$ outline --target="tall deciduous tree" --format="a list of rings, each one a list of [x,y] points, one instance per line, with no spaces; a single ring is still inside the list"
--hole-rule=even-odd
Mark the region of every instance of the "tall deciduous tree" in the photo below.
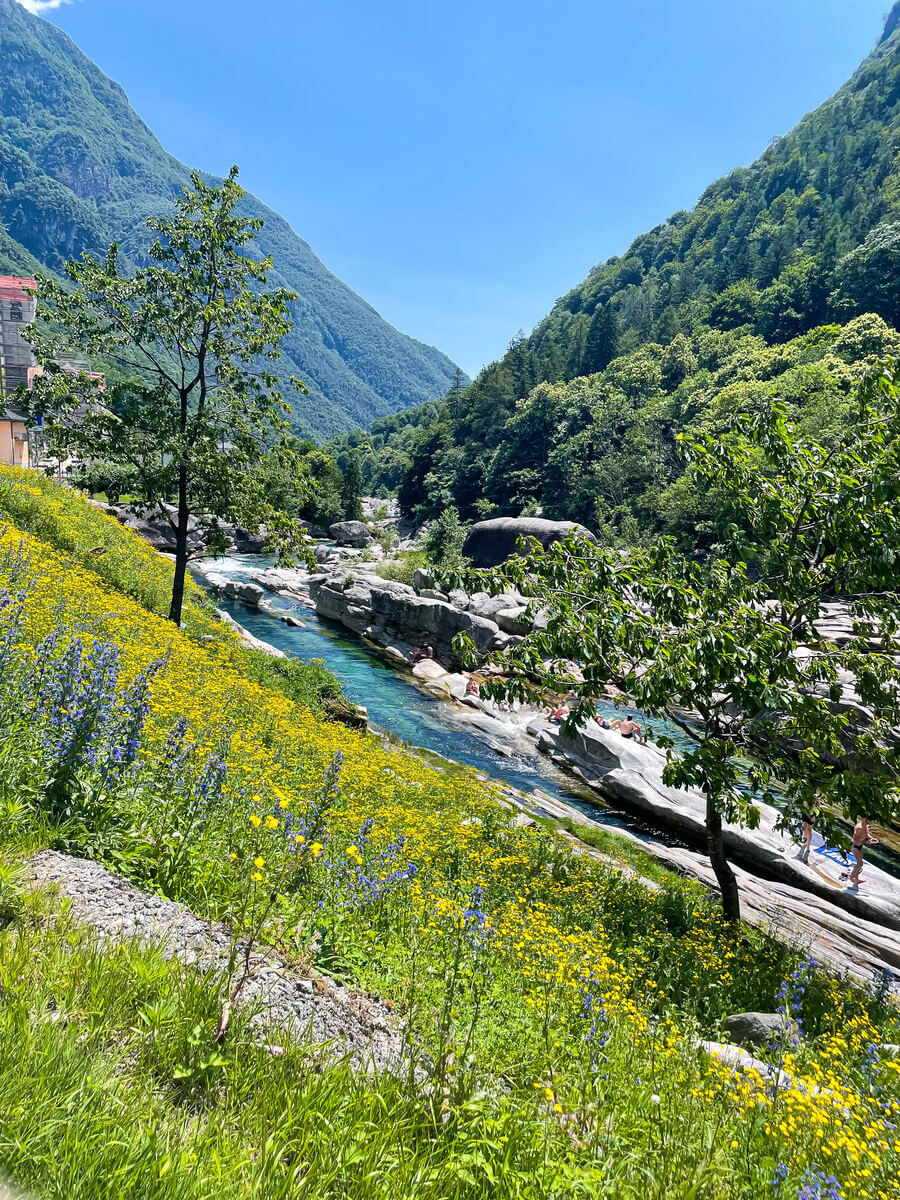
[[[207,185],[196,172],[169,217],[153,217],[147,223],[157,236],[149,252],[149,263],[128,276],[119,273],[117,245],[113,244],[102,263],[87,255],[64,268],[74,288],[43,277],[38,284],[38,319],[28,334],[44,373],[36,379],[29,406],[41,420],[52,453],[87,463],[94,459],[127,467],[140,512],[170,520],[175,534],[175,568],[169,617],[180,625],[191,520],[214,532],[219,518],[249,525],[264,521],[274,536],[289,539],[296,535],[292,522],[269,501],[257,464],[267,452],[278,454],[287,467],[292,460],[280,380],[266,364],[278,358],[280,341],[291,327],[289,304],[297,296],[281,288],[262,292],[272,260],[256,260],[244,253],[263,223],[237,212],[243,194],[235,166],[220,185]],[[112,363],[125,382],[111,383],[102,395],[87,375],[65,373],[56,363],[73,352]]]
[[[675,755],[671,743],[664,778],[667,785],[699,788],[705,796],[708,850],[729,919],[739,918],[739,892],[725,852],[723,822],[755,823],[759,815],[745,788],[766,800],[777,783],[799,807],[817,792],[847,816],[890,822],[900,813],[898,729],[900,709],[900,389],[887,369],[870,377],[860,389],[854,415],[828,445],[799,435],[774,399],[728,435],[685,438],[685,447],[697,481],[726,491],[735,517],[723,554],[700,562],[679,552],[669,540],[619,554],[576,538],[477,577],[480,586],[499,592],[517,586],[546,614],[546,626],[497,659],[510,679],[485,688],[524,698],[547,686],[572,688],[580,699],[570,721],[576,727],[593,714],[593,699],[611,682],[649,717],[664,717],[684,731],[690,749]],[[825,600],[845,601],[857,636],[840,646],[826,640],[817,627]],[[559,665],[575,658],[583,664],[584,683],[578,682]]]
[[[341,494],[343,513],[344,518],[348,520],[363,520],[363,510],[361,501],[362,481],[361,468],[358,453],[354,450],[349,455],[344,473]]]

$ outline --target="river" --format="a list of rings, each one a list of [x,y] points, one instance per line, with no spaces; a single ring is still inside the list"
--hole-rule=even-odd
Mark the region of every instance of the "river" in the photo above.
[[[626,826],[648,839],[669,845],[678,844],[668,832],[650,827],[628,813],[608,807],[590,789],[582,788],[535,750],[533,754],[521,752],[509,757],[492,750],[488,743],[453,719],[453,707],[428,695],[412,682],[412,677],[392,666],[376,651],[338,625],[318,617],[313,609],[281,596],[271,596],[275,609],[305,622],[302,627],[287,625],[272,611],[254,609],[234,600],[218,599],[217,604],[256,637],[301,659],[319,658],[340,683],[349,701],[366,706],[372,726],[390,733],[411,746],[421,748],[472,767],[484,776],[508,784],[527,794],[537,790],[578,810],[592,821],[612,828]],[[204,561],[204,569],[246,582],[251,573],[272,565],[272,560],[256,555],[234,555]],[[867,857],[894,876],[900,878],[900,854],[885,846],[867,852]],[[685,736],[673,726],[665,729],[677,746]],[[533,811],[540,813],[540,795],[534,796]]]
[[[336,624],[318,617],[315,611],[293,600],[272,596],[274,608],[304,621],[303,627],[287,625],[274,613],[249,607],[236,601],[219,598],[216,604],[256,637],[301,659],[318,658],[339,681],[348,700],[366,706],[371,726],[391,733],[404,742],[469,766],[488,777],[508,784],[527,794],[538,790],[577,809],[596,822],[613,827],[624,825],[653,835],[654,839],[671,843],[670,836],[649,828],[632,816],[604,805],[587,789],[582,789],[535,750],[534,754],[519,753],[509,757],[492,750],[488,744],[453,720],[451,706],[428,695],[414,684],[410,675],[391,666],[380,654]],[[256,556],[233,555],[204,562],[204,569],[246,582],[250,573],[271,565],[270,560]],[[539,795],[534,810],[540,810]]]

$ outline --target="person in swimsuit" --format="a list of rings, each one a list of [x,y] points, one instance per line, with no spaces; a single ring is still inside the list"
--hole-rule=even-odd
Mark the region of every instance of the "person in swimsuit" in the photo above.
[[[624,721],[620,724],[619,729],[621,736],[625,738],[633,739],[639,742],[643,740],[641,736],[642,728],[638,722],[634,721],[630,712]]]
[[[877,839],[873,838],[869,831],[869,822],[867,818],[860,818],[854,827],[851,847],[855,861],[855,865],[851,873],[843,872],[840,878],[848,880],[848,886],[855,886],[865,881],[861,874],[864,858],[864,846],[877,844]]]
[[[812,837],[820,805],[820,797],[816,794],[810,801],[805,801],[801,811],[801,817],[803,829],[803,840],[799,856],[801,861],[808,863]]]

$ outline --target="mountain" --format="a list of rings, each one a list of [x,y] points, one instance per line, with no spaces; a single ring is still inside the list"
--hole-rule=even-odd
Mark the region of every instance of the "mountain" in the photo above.
[[[446,400],[376,422],[371,436],[354,438],[368,489],[397,489],[403,508],[427,516],[452,503],[466,516],[544,510],[550,515],[578,519],[614,539],[668,529],[665,495],[679,476],[674,435],[693,424],[711,420],[716,388],[739,382],[761,386],[791,368],[804,368],[809,386],[823,363],[848,380],[854,366],[878,349],[894,348],[888,333],[900,325],[900,7],[896,3],[879,42],[845,86],[783,137],[774,139],[758,160],[711,184],[692,211],[682,211],[634,241],[624,256],[608,259],[559,301],[528,337],[514,340],[504,357]],[[792,399],[803,410],[811,394],[794,381]],[[848,321],[854,329],[838,354],[832,351]],[[855,324],[867,312],[870,338]]]
[[[131,107],[122,88],[103,74],[59,28],[27,12],[14,0],[0,0],[0,273],[31,274],[38,267],[57,271],[65,260],[119,241],[126,261],[139,259],[150,241],[142,223],[148,215],[164,212],[188,180],[188,168],[167,153]],[[299,433],[328,436],[444,394],[454,376],[456,365],[436,349],[398,332],[359,296],[327,270],[309,247],[282,218],[250,195],[245,204],[249,215],[266,219],[258,245],[273,257],[276,268],[269,280],[298,292],[292,333],[285,339],[280,371],[300,376],[309,387],[309,396],[295,399],[295,422]]]

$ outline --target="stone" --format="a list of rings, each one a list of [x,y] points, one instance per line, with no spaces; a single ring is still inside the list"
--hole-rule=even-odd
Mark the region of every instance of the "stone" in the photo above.
[[[791,1043],[799,1034],[799,1025],[783,1013],[745,1012],[726,1017],[722,1024],[723,1030],[738,1044],[762,1047],[780,1042]]]
[[[223,589],[225,595],[252,607],[259,608],[264,595],[264,589],[255,583],[245,583],[229,579]]]
[[[418,593],[424,598],[438,600],[445,602],[449,602],[449,597],[444,593],[438,590],[430,588],[422,588]]]
[[[436,586],[436,582],[433,576],[428,572],[421,568],[416,568],[413,577],[413,586],[416,591],[421,593],[422,589],[431,590],[435,590]]]
[[[477,593],[471,596],[469,610],[480,616],[496,621],[498,613],[518,606],[518,598],[512,594],[504,593],[494,596],[483,593]]]
[[[412,668],[413,675],[422,680],[435,681],[443,680],[450,674],[441,665],[432,659],[423,659],[415,664]]]
[[[510,635],[525,635],[531,630],[531,622],[522,618],[526,611],[526,605],[498,610],[495,619],[501,630]]]
[[[351,991],[320,975],[314,981],[297,973],[271,949],[254,949],[239,942],[236,948],[240,964],[246,951],[250,974],[240,994],[240,1004],[247,1009],[250,1029],[259,1036],[277,1026],[284,1034],[309,1045],[322,1062],[340,1062],[346,1055],[353,1067],[366,1071],[400,1071],[405,1041],[388,1007],[358,991]],[[156,947],[164,958],[195,967],[201,975],[221,977],[234,962],[231,933],[226,927],[206,921],[181,904],[137,889],[133,884],[96,863],[45,850],[29,861],[31,887],[57,890],[61,899],[70,905],[71,918],[99,940],[118,945],[131,939]]]
[[[517,543],[519,538],[535,538],[544,547],[576,533],[594,540],[589,531],[577,523],[551,521],[540,518],[524,518],[502,517],[476,523],[469,528],[463,547],[463,554],[477,568],[495,567],[520,551]]]
[[[336,523],[330,526],[329,533],[339,547],[350,547],[360,549],[364,548],[371,542],[372,538],[365,524],[360,521],[351,520]]]
[[[470,606],[470,597],[463,589],[450,589],[447,597],[449,602],[454,607],[463,611],[467,611]]]

